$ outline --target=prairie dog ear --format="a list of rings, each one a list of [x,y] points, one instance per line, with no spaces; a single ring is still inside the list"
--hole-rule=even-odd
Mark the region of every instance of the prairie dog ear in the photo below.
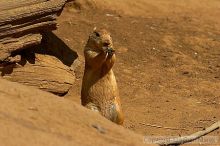
[[[97,27],[95,27],[94,26],[93,31],[96,31]]]

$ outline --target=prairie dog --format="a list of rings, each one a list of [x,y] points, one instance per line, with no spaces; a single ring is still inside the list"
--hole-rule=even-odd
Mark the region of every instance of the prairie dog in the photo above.
[[[112,68],[116,59],[115,53],[115,49],[113,47],[112,39],[109,32],[104,29],[97,30],[95,29],[91,34],[84,49],[85,63],[85,67],[82,85],[81,94],[81,101],[82,105],[94,111],[101,113],[105,117],[110,120],[118,124],[122,125],[124,121],[124,116],[122,112],[118,89],[115,77]]]

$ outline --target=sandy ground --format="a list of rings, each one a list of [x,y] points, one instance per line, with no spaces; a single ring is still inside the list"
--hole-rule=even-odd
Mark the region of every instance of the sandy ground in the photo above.
[[[143,136],[136,134],[129,130],[115,124],[104,118],[99,114],[93,112],[67,99],[59,97],[49,93],[30,87],[0,79],[0,98],[1,102],[0,111],[0,145],[3,146],[82,146],[94,146],[92,145],[101,146],[105,145],[136,146],[143,146]]]
[[[75,85],[66,96],[66,98],[80,103],[80,88],[84,65],[83,54],[83,49],[89,34],[95,27],[103,27],[107,29],[111,32],[115,46],[117,50],[117,61],[114,68],[120,91],[125,117],[125,127],[143,135],[151,136],[155,135],[166,136],[172,136],[185,135],[200,130],[205,127],[220,119],[220,32],[220,0],[156,0],[137,0],[133,1],[127,0],[113,0],[109,1],[105,0],[81,0],[74,4],[68,4],[59,18],[59,28],[55,33],[64,40],[67,45],[79,54],[80,64],[76,71],[77,80]],[[148,124],[166,127],[171,127],[175,129],[158,128],[150,126]],[[215,132],[211,135],[220,135],[219,132]]]

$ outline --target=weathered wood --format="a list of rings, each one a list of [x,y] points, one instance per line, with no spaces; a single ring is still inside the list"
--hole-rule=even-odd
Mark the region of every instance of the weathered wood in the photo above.
[[[54,14],[51,15],[47,15],[39,18],[36,18],[32,20],[26,21],[28,22],[18,23],[16,22],[14,23],[1,26],[0,27],[0,38],[5,35],[6,37],[6,35],[10,35],[12,33],[9,33],[15,31],[16,34],[16,30],[18,32],[20,32],[19,29],[20,28],[29,26],[35,24],[44,22],[51,21],[55,20],[57,16]],[[56,25],[55,21],[54,22]]]
[[[60,13],[66,1],[66,0],[4,0],[0,2],[0,73],[3,78],[16,82],[19,82],[30,86],[34,86],[40,89],[54,93],[60,95],[67,93],[72,84],[75,80],[74,73],[70,71],[69,67],[65,66],[59,59],[49,55],[41,55],[34,52],[35,48],[33,49],[30,47],[33,45],[37,45],[41,43],[42,33],[52,30],[56,29],[56,18]],[[37,50],[41,50],[41,48],[36,48]]]
[[[1,39],[0,46],[0,61],[3,61],[9,57],[13,51],[18,50],[24,49],[31,46],[32,45],[37,45],[41,43],[42,36],[39,34],[27,34],[27,35],[17,38],[6,38],[2,40]]]
[[[0,61],[3,61],[9,57],[13,51],[29,47],[29,46],[38,44],[42,41],[40,39],[42,38],[41,34],[44,30],[48,31],[56,29],[56,19],[63,7],[66,1],[67,0],[2,0],[0,3]]]
[[[56,15],[57,11],[61,9],[64,4],[65,0],[52,0],[50,1],[32,5],[9,10],[0,12],[0,39],[6,36],[8,36],[17,33],[23,33],[23,31],[31,29],[39,28],[39,26],[43,26],[41,27],[47,26],[51,27],[50,31],[51,30],[55,29],[56,22],[52,20],[56,20]],[[31,28],[30,24],[31,25],[33,26]]]
[[[19,63],[13,63],[12,59],[12,63],[0,63],[0,73],[2,77],[3,78],[14,82],[18,82],[29,86],[33,86],[42,90],[54,93],[58,95],[63,95],[68,92],[75,80],[74,72],[71,71],[69,67],[66,66],[60,61],[55,57],[47,55],[35,54],[31,54],[29,51],[29,53],[21,55],[21,60],[19,61],[16,58],[20,58],[16,56],[15,60],[14,62],[18,62]]]
[[[39,3],[47,1],[48,0],[1,0],[0,3],[0,11],[6,10],[13,9],[24,6],[26,6]]]
[[[33,17],[45,15],[49,15],[49,14],[58,12],[64,6],[65,2],[65,0],[49,0],[51,1],[44,2],[37,4],[36,4],[29,6],[22,7],[5,11],[1,11],[0,14],[0,24],[1,26],[7,23],[18,20],[24,19],[30,17],[35,18]]]
[[[30,32],[36,32],[40,30],[52,30],[56,28],[56,22],[54,21],[47,21],[45,22],[40,22],[35,24],[29,25],[23,27],[18,25],[19,26],[14,27],[16,28],[14,30],[13,28],[8,30],[9,31],[1,32],[0,33],[0,39],[6,37],[6,36],[10,36],[17,33],[24,34],[26,34]]]

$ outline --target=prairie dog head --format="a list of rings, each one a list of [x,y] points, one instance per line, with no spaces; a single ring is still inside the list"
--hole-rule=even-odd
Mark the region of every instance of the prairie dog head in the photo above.
[[[89,37],[89,39],[87,43],[87,47],[89,47],[89,48],[94,50],[95,51],[99,52],[104,51],[104,52],[110,54],[108,55],[112,55],[115,51],[115,49],[113,47],[112,39],[110,34],[107,30],[103,29],[94,29],[94,30]]]

